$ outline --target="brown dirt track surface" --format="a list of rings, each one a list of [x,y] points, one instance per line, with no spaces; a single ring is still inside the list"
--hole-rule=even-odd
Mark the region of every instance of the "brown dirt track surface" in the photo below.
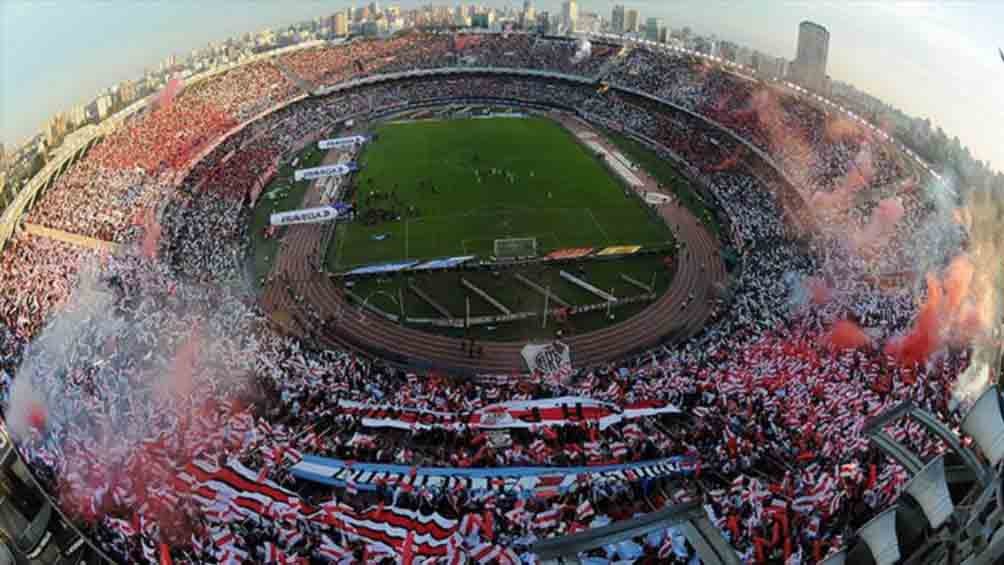
[[[274,322],[289,333],[318,340],[324,347],[349,348],[398,363],[499,374],[526,370],[520,353],[525,342],[478,342],[484,348],[483,357],[471,359],[463,352],[461,339],[434,335],[420,330],[404,327],[350,304],[335,283],[315,267],[321,259],[326,234],[333,226],[308,224],[290,226],[283,240],[272,272],[273,283],[268,284],[261,303]],[[642,348],[657,345],[663,338],[680,339],[698,332],[710,316],[714,285],[726,281],[726,269],[719,253],[719,243],[685,207],[672,203],[657,209],[687,253],[680,253],[677,271],[668,291],[639,314],[603,329],[562,339],[571,349],[573,366],[582,367],[613,361]],[[647,175],[639,174],[646,186],[641,190],[656,191],[656,181]],[[316,189],[312,187],[305,198],[305,206],[313,205],[317,198]],[[583,122],[562,120],[571,130],[588,128]],[[320,328],[319,319],[332,321],[321,331],[310,330]],[[595,139],[611,150],[615,148],[600,136]],[[684,306],[691,292],[695,298]]]

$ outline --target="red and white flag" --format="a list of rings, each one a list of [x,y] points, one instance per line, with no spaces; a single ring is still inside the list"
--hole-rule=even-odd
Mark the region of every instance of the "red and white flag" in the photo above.
[[[316,551],[318,555],[327,560],[338,564],[345,563],[351,563],[354,555],[348,550],[335,543],[328,536],[322,536],[321,542]]]
[[[471,558],[476,561],[479,565],[485,565],[498,563],[498,558],[502,552],[499,546],[486,542],[479,545],[472,549],[470,553]]]
[[[538,513],[534,519],[534,529],[548,529],[556,527],[558,524],[560,514],[558,509],[552,509],[545,512]]]

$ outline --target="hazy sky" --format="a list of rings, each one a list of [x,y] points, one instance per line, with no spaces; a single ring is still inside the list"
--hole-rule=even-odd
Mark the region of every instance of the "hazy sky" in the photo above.
[[[794,56],[798,22],[808,18],[830,29],[829,73],[834,79],[849,82],[914,115],[930,118],[971,148],[975,156],[1004,169],[1004,65],[996,51],[1004,42],[1004,1],[928,2],[862,1],[636,0],[622,2],[646,15],[662,16],[670,27],[690,26],[699,33],[713,34],[790,59]],[[38,130],[50,114],[90,100],[103,88],[153,67],[171,53],[183,54],[207,43],[237,34],[329,14],[352,3],[344,1],[218,1],[62,0],[55,2],[0,0],[0,130],[5,143],[16,143]],[[579,6],[608,16],[614,1],[581,0]],[[560,2],[536,2],[538,9],[558,9]],[[411,7],[419,2],[405,1],[398,4]],[[485,4],[500,6],[504,3],[482,0]]]

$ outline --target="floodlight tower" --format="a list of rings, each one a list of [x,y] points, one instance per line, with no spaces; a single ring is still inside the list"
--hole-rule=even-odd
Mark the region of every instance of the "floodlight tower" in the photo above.
[[[70,563],[91,564],[112,563],[111,559],[95,546],[65,518],[31,473],[29,469],[21,459],[4,426],[0,423],[0,563],[10,563],[18,565]]]
[[[897,563],[924,565],[945,564],[990,565],[1004,560],[1004,495],[1000,465],[1004,455],[1004,420],[999,389],[994,385],[984,391],[962,421],[962,431],[973,439],[982,457],[964,445],[957,434],[929,413],[906,402],[876,417],[866,425],[864,432],[875,446],[906,469],[913,477],[903,489],[896,504],[877,515],[860,529],[845,549],[824,561],[827,565],[874,563],[881,565]],[[945,453],[925,463],[918,455],[883,431],[883,427],[901,419],[912,420],[943,441],[947,448]]]

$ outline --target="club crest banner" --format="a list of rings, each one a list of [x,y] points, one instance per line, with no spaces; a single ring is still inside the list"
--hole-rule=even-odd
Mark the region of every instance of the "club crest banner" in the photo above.
[[[540,345],[528,344],[522,349],[521,353],[530,371],[538,371],[545,374],[551,374],[560,371],[570,373],[572,369],[570,355],[570,348],[562,342],[556,341],[549,344]]]

